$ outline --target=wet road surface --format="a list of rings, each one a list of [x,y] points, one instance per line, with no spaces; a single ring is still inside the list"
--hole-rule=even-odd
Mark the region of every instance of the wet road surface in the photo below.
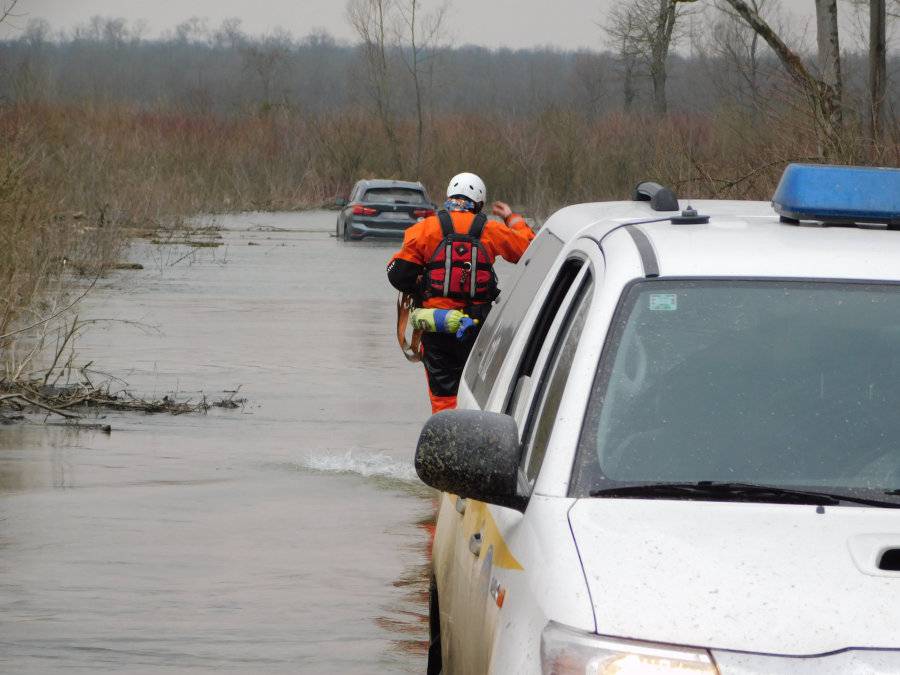
[[[95,325],[78,342],[78,359],[122,379],[122,388],[147,397],[176,391],[179,398],[220,397],[237,388],[248,403],[240,410],[212,410],[206,415],[107,414],[112,434],[28,425],[0,427],[0,672],[286,672],[322,673],[423,672],[426,635],[427,523],[433,512],[431,493],[416,479],[411,460],[419,429],[429,413],[422,367],[405,362],[394,339],[394,294],[385,281],[384,266],[396,243],[346,243],[333,238],[333,213],[313,212],[302,214],[249,214],[219,218],[222,246],[196,249],[136,242],[128,258],[143,263],[145,270],[118,272],[102,282],[80,309],[81,318],[117,319]]]

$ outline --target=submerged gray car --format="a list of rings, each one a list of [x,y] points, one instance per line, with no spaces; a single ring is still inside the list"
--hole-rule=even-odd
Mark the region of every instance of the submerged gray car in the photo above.
[[[347,200],[338,200],[341,210],[337,218],[336,235],[346,241],[362,239],[368,237],[402,237],[405,230],[418,220],[434,214],[434,206],[430,200],[424,186],[419,182],[413,182],[393,180],[362,180],[356,183]]]

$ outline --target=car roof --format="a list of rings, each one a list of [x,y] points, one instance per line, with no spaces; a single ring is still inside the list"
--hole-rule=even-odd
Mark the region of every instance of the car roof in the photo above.
[[[651,256],[659,276],[693,277],[818,278],[900,281],[900,233],[877,226],[869,227],[824,226],[818,223],[784,224],[769,202],[717,200],[694,200],[689,204],[702,215],[710,216],[709,222],[701,224],[673,224],[670,219],[679,213],[654,211],[648,202],[611,202],[577,205],[563,209],[549,219],[544,226],[565,242],[579,235],[601,242],[607,255],[614,255],[617,248],[639,246],[634,235],[627,237],[628,230],[640,229],[650,246],[643,249],[642,258]],[[682,209],[688,205],[688,200],[681,200]]]
[[[360,182],[368,189],[371,188],[394,188],[413,189],[425,191],[424,185],[420,182],[405,181],[388,179],[365,179]]]

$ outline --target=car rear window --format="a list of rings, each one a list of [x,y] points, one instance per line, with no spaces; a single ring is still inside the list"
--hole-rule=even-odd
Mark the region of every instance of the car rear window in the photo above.
[[[427,199],[423,192],[414,189],[400,188],[372,188],[366,191],[362,201],[367,202],[395,204],[428,204]]]
[[[658,281],[636,282],[624,295],[589,401],[573,476],[573,496],[585,496],[595,489],[652,482],[720,481],[784,486],[886,491],[900,488],[900,285],[793,281]]]

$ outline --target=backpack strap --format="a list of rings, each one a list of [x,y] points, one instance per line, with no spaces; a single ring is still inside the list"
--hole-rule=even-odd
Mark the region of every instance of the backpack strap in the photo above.
[[[468,235],[475,239],[480,239],[482,233],[487,221],[487,218],[483,212],[479,212],[475,217],[469,229]]]
[[[453,224],[450,214],[446,209],[440,209],[437,213],[438,218],[441,226],[443,237],[447,237],[454,233],[455,230]]]

